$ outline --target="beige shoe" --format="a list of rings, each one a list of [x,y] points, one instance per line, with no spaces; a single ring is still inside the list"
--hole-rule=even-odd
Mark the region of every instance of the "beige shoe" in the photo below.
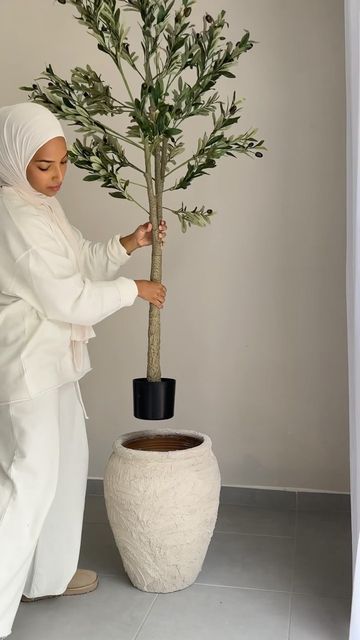
[[[99,580],[97,575],[94,571],[88,570],[78,569],[69,584],[64,594],[43,596],[35,598],[29,598],[23,595],[20,602],[30,602],[59,597],[63,595],[66,596],[86,594],[93,591],[97,588]]]
[[[66,590],[63,595],[65,596],[78,595],[85,594],[93,591],[97,588],[99,581],[97,574],[93,570],[88,570],[78,569],[69,584]]]

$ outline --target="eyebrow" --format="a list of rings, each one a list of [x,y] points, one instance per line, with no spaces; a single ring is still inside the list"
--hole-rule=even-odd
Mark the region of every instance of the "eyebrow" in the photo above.
[[[54,161],[42,159],[34,161],[37,162],[42,162],[51,163],[56,161]],[[66,153],[62,159],[62,160],[66,157],[68,157],[68,153]]]

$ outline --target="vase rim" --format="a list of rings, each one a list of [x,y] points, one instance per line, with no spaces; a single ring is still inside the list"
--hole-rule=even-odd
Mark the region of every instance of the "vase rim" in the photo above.
[[[177,429],[152,428],[150,429],[128,432],[120,435],[113,444],[113,452],[124,457],[141,459],[155,461],[179,459],[185,459],[200,455],[212,449],[212,443],[210,437],[206,434],[192,430]],[[177,436],[183,435],[189,437],[189,436],[203,440],[196,446],[183,449],[164,451],[145,450],[128,448],[123,444],[127,441],[152,435],[155,436],[159,435],[164,436],[168,435]]]

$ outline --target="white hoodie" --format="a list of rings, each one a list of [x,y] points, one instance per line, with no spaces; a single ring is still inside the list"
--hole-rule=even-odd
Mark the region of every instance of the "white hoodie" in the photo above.
[[[133,304],[138,292],[136,284],[133,280],[119,276],[120,268],[129,258],[117,234],[107,244],[91,242],[84,239],[79,231],[73,227],[79,244],[81,267],[79,271],[75,254],[62,233],[45,210],[37,209],[27,203],[12,188],[2,188],[0,192],[0,403],[9,402],[31,398],[46,390],[70,381],[79,379],[91,369],[86,344],[82,342],[83,354],[81,366],[77,369],[71,344],[71,334],[72,324],[87,325],[95,324],[119,309]]]
[[[87,241],[78,230],[71,226],[55,198],[42,197],[23,181],[20,185],[9,184],[0,188],[0,404],[32,398],[54,387],[79,379],[91,369],[86,343],[94,335],[91,326],[123,307],[132,305],[138,294],[136,283],[130,279],[119,276],[120,268],[129,258],[117,234],[107,244]],[[38,148],[51,138],[60,135],[54,130],[27,150],[28,159],[22,161],[22,174]],[[0,127],[0,177],[5,185],[4,175],[6,171]],[[35,114],[42,109],[60,126],[55,117],[43,107],[26,103]]]

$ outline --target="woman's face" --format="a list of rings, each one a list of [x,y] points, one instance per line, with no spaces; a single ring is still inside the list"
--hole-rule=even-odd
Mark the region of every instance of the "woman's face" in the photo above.
[[[31,186],[37,191],[47,196],[54,196],[60,188],[66,172],[68,159],[66,143],[64,137],[55,137],[42,146],[33,157],[27,167],[26,172],[27,179]]]

